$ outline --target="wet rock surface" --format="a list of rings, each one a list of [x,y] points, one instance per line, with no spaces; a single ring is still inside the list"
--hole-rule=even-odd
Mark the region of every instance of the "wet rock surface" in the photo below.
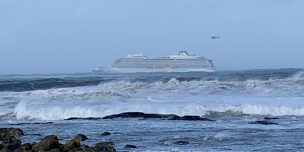
[[[72,118],[68,118],[64,120],[99,120],[103,118],[95,117],[89,117],[85,118],[75,117],[70,117]]]
[[[191,143],[187,141],[177,141],[175,142],[174,143],[174,144],[179,145],[186,145]]]
[[[77,139],[81,141],[84,141],[90,139],[88,137],[82,134],[77,134],[74,139]]]
[[[6,136],[8,137],[4,137],[2,140],[2,147],[1,151],[14,151],[14,150],[19,148],[21,146],[21,142],[20,140],[15,138],[16,137],[10,136]]]
[[[72,151],[76,149],[79,149],[81,145],[80,140],[78,139],[73,139],[71,140],[66,143],[65,143],[63,147],[64,151]]]
[[[251,122],[249,122],[249,124],[253,124],[266,125],[279,125],[279,124],[266,119],[264,120],[259,120]]]
[[[126,149],[130,149],[137,148],[137,146],[129,144],[127,144],[127,146],[126,144],[124,148]]]
[[[36,151],[48,151],[54,149],[59,149],[59,140],[57,136],[53,135],[50,135],[45,137],[37,144],[33,145],[33,150]]]
[[[31,152],[32,150],[32,146],[34,146],[30,143],[24,143],[26,144],[22,144],[19,149],[16,150],[19,150],[21,152]]]
[[[22,123],[10,124],[13,125],[41,125],[45,124],[46,125],[52,124],[55,122],[35,122],[33,123]]]
[[[23,131],[21,129],[17,128],[0,128],[1,134],[1,139],[2,143],[0,145],[0,152],[116,152],[116,150],[113,142],[101,142],[96,144],[92,146],[82,145],[81,142],[88,139],[85,135],[81,134],[76,135],[75,138],[68,141],[64,144],[59,143],[59,138],[55,135],[50,135],[46,136],[43,138],[37,143],[36,142],[32,143],[26,143],[22,144],[21,140],[18,139],[19,136],[24,135]]]
[[[176,120],[195,121],[216,121],[208,118],[204,118],[199,116],[190,115],[180,116],[172,114],[157,114],[151,113],[133,112],[126,112],[124,113],[110,115],[103,117],[89,117],[83,118],[77,117],[73,117],[65,119],[66,120],[91,120],[95,121],[103,119],[121,119],[132,118],[147,119],[151,119],[170,120]]]
[[[265,120],[276,120],[281,118],[275,117],[264,117]]]
[[[114,143],[112,142],[101,142],[94,145],[94,146],[87,149],[88,152],[116,152],[116,149],[114,147]]]
[[[168,119],[171,120],[180,120],[195,121],[214,121],[214,120],[206,118],[205,118],[198,116],[193,116],[187,115],[185,116],[179,117],[179,116],[172,118],[174,119]]]
[[[108,136],[112,134],[109,132],[104,132],[100,135],[103,136]]]
[[[109,119],[126,118],[134,118],[151,119],[155,119],[172,120],[180,120],[197,121],[215,121],[207,118],[205,118],[198,116],[192,116],[188,115],[184,116],[180,116],[172,114],[151,114],[139,112],[125,112],[127,113],[123,113],[111,115],[103,117],[103,119]]]
[[[7,136],[20,137],[18,136],[24,135],[23,131],[21,129],[17,128],[0,128],[0,142],[2,139],[3,138]]]

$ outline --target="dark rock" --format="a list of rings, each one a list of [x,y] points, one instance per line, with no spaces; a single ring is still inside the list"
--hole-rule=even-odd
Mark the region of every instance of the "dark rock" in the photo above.
[[[108,136],[112,134],[109,132],[104,132],[100,135],[103,136]]]
[[[64,145],[64,151],[72,151],[72,150],[80,148],[81,145],[80,140],[76,139],[73,139],[69,141],[65,144]]]
[[[2,139],[2,143],[4,144],[8,144],[13,142],[17,139],[13,136],[4,136]]]
[[[185,115],[187,116],[183,116],[182,119],[185,120],[200,120],[203,118],[199,116],[195,116]]]
[[[36,122],[32,123],[22,123],[10,124],[13,125],[33,125],[37,124],[41,125],[46,124],[53,124],[53,122]]]
[[[273,120],[280,119],[278,117],[264,117],[265,120]]]
[[[170,114],[148,114],[140,112],[126,112],[124,113],[116,114],[103,117],[103,119],[107,119],[124,118],[147,118],[145,119],[151,118],[166,119],[174,117],[178,117],[178,116]]]
[[[55,149],[59,149],[59,146],[58,137],[54,135],[50,135],[48,136],[47,136],[41,140],[38,144],[33,145],[33,150],[36,151],[47,151]]]
[[[39,150],[38,145],[38,143],[34,142],[32,144],[32,150],[36,152],[37,151]]]
[[[126,144],[124,148],[127,149],[137,148],[137,146],[128,144],[127,145]]]
[[[59,149],[62,150],[64,149],[64,144],[59,143]]]
[[[86,149],[91,148],[87,145],[81,145],[80,148],[85,150]]]
[[[61,150],[57,148],[56,149],[52,149],[47,151],[48,152],[61,152]]]
[[[86,151],[93,152],[116,152],[116,149],[114,147],[114,143],[112,142],[101,142],[99,143],[98,143],[92,147],[91,147]]]
[[[148,114],[140,112],[126,112],[124,113],[116,114],[103,117],[103,119],[108,119],[125,118],[135,118],[152,119],[156,119],[173,120],[182,120],[199,121],[215,121],[207,118],[203,118],[199,116],[185,116],[181,117],[176,115],[170,114]]]
[[[103,118],[95,117],[89,117],[85,118],[75,117],[70,117],[72,118],[68,118],[64,120],[99,120]]]
[[[2,149],[0,149],[0,152],[15,152],[15,151],[4,148]]]
[[[185,141],[178,141],[174,142],[174,144],[179,145],[186,145],[190,143],[191,142]]]
[[[21,144],[21,142],[18,138],[17,140],[14,136],[5,136],[5,138],[4,136],[2,140],[3,144],[2,151],[14,151],[20,148]]]
[[[257,121],[251,122],[248,124],[255,124],[268,125],[278,125],[278,123],[276,123],[266,120],[259,120]]]
[[[25,143],[24,145],[23,143],[17,151],[22,152],[31,152],[32,150],[32,144],[28,143]]]
[[[88,140],[88,137],[82,134],[77,134],[74,139],[79,139],[77,140],[83,141]]]
[[[143,118],[146,119],[154,119],[152,118],[156,119],[154,118],[159,119],[173,119],[177,117],[179,117],[179,116],[171,114],[144,114]]]
[[[4,136],[9,136],[18,137],[25,134],[23,132],[21,129],[17,128],[0,128],[0,142]]]
[[[195,121],[215,121],[207,118],[203,118],[199,116],[193,116],[187,115],[182,117],[177,117],[174,119],[169,119],[172,120],[180,120]]]
[[[140,112],[125,112],[127,113],[123,113],[111,115],[103,117],[103,119],[108,119],[123,118],[139,118],[144,117],[145,114]]]

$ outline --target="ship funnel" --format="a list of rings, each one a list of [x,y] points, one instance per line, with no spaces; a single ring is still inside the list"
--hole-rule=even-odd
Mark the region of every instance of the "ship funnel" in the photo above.
[[[188,52],[186,51],[181,51],[180,50],[179,55],[185,56],[189,56]]]

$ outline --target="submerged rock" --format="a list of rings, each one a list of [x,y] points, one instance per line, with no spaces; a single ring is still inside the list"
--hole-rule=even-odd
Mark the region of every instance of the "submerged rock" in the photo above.
[[[124,148],[126,149],[130,149],[137,148],[137,146],[128,144],[127,145],[126,144]]]
[[[272,122],[268,120],[259,120],[257,121],[251,122],[248,124],[255,124],[268,125],[278,125],[278,123]]]
[[[116,149],[114,147],[114,143],[112,142],[101,142],[94,145],[94,146],[87,149],[87,151],[92,152],[116,152]]]
[[[206,118],[203,118],[199,116],[193,116],[188,115],[181,117],[177,117],[174,119],[169,119],[172,120],[181,120],[196,121],[214,121],[214,120]]]
[[[148,114],[140,112],[126,112],[124,113],[116,114],[103,117],[103,119],[108,119],[125,118],[136,118],[151,119],[155,119],[172,120],[181,120],[198,121],[215,121],[207,118],[203,118],[199,116],[182,116],[182,117],[177,115],[171,114]]]
[[[144,117],[145,114],[140,112],[125,112],[127,113],[123,113],[111,115],[103,117],[103,119],[108,119],[123,118],[140,118]]]
[[[174,144],[179,145],[186,145],[191,143],[187,141],[177,141],[175,142],[174,143]]]
[[[23,143],[17,151],[22,152],[31,152],[32,150],[32,146],[34,146],[30,143],[25,143],[24,145]]]
[[[103,136],[108,136],[112,134],[109,132],[104,132],[100,135]]]
[[[14,136],[5,136],[4,138],[3,136],[2,142],[2,146],[1,151],[7,152],[5,151],[14,151],[19,148],[20,148],[21,144],[21,142],[18,138],[17,140]]]
[[[83,144],[79,147],[84,150],[85,150],[89,148],[91,148],[87,145],[83,145]]]
[[[2,141],[0,145],[0,152],[116,152],[116,150],[113,142],[102,142],[98,143],[93,146],[81,145],[81,141],[87,139],[87,137],[86,136],[82,134],[78,134],[75,138],[68,141],[64,144],[60,144],[59,141],[58,137],[54,135],[50,135],[45,137],[38,143],[29,143],[21,144],[21,141],[13,136],[3,136]]]
[[[99,120],[103,118],[95,117],[88,117],[84,118],[76,117],[70,117],[72,118],[63,119],[66,120]]]
[[[81,144],[79,139],[73,139],[69,141],[65,144],[64,145],[63,147],[64,151],[72,151],[76,149],[80,148]]]
[[[46,152],[62,152],[62,150],[57,148],[56,149],[52,149]]]
[[[202,120],[203,118],[199,116],[193,116],[188,115],[181,117],[183,120],[195,120],[193,121],[198,120]],[[206,119],[206,118],[205,117],[205,119]],[[208,120],[209,120],[209,119],[208,118]]]
[[[15,151],[20,148],[21,144],[21,141],[18,139],[16,138],[24,134],[22,130],[18,128],[0,128],[0,143],[2,140],[2,143],[0,147],[1,152],[6,152]]]
[[[278,117],[264,117],[265,120],[273,120],[280,119]]]
[[[60,143],[59,145],[58,137],[54,135],[51,135],[47,136],[41,140],[38,144],[33,145],[33,150],[36,151],[47,151],[57,149],[59,149]]]
[[[35,122],[33,123],[30,122],[26,123],[22,123],[10,124],[13,125],[42,125],[47,124],[45,125],[49,124],[53,124],[55,122]]]
[[[18,137],[22,135],[24,135],[23,130],[19,128],[0,128],[0,139],[1,141],[3,137],[8,136]]]
[[[77,134],[74,139],[78,139],[79,141],[83,141],[88,140],[88,137],[82,134]]]
[[[172,115],[158,114],[148,114],[140,112],[126,112],[124,113],[116,114],[103,117],[103,119],[108,119],[123,118],[147,118],[145,119],[152,118],[169,118],[176,117],[176,115]]]

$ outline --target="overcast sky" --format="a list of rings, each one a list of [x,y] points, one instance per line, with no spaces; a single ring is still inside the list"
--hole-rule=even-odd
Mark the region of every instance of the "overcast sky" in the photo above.
[[[129,53],[143,52],[146,56],[154,57],[175,54],[181,49],[213,59],[218,70],[252,69],[265,68],[304,68],[304,0],[298,0],[91,0],[87,1],[83,0],[0,0],[0,74],[60,73],[88,72],[97,66],[103,66],[110,65],[114,59],[121,57]],[[211,36],[220,36],[220,39],[210,39]]]

